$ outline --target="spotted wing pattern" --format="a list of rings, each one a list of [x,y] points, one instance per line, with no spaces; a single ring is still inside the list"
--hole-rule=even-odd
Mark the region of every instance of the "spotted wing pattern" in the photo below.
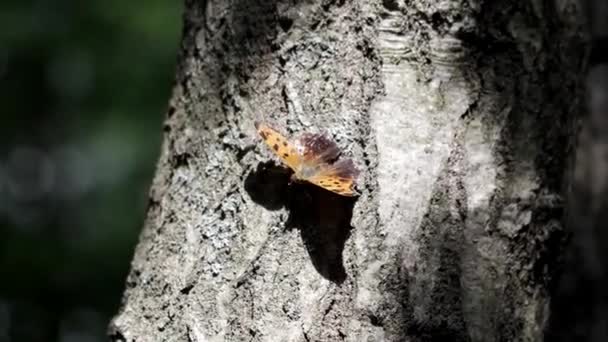
[[[292,144],[282,135],[277,131],[265,124],[256,122],[255,126],[258,133],[275,154],[289,167],[296,172],[302,161],[302,159],[297,148]]]
[[[357,196],[353,188],[358,173],[351,159],[338,159],[340,151],[336,144],[325,135],[321,134],[305,133],[293,144],[277,131],[265,124],[256,122],[255,126],[260,136],[279,158],[301,178],[301,169],[316,170],[313,174],[301,179],[343,196]]]
[[[325,189],[344,196],[355,196],[358,194],[353,190],[354,183],[358,173],[351,159],[342,159],[332,164],[326,164],[322,165],[319,172],[306,180]]]

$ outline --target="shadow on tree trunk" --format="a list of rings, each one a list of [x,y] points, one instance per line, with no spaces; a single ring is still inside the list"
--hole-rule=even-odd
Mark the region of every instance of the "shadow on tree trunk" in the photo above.
[[[290,171],[277,165],[273,162],[259,163],[256,170],[249,173],[245,180],[245,188],[252,200],[269,210],[276,210],[286,207],[290,213],[286,223],[286,228],[299,230],[313,265],[320,275],[335,283],[341,283],[347,278],[342,256],[345,243],[350,235],[352,214],[356,198],[341,196],[307,183],[289,183]]]

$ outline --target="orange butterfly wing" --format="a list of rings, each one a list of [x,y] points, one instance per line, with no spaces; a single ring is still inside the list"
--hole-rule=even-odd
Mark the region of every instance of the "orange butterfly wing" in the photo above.
[[[335,193],[344,196],[348,196],[350,197],[358,195],[353,191],[354,179],[350,178],[343,178],[333,174],[321,172],[321,174],[306,180],[318,186]]]
[[[293,170],[296,171],[302,162],[300,155],[298,154],[296,146],[292,144],[282,135],[277,131],[265,124],[256,122],[255,126],[259,134],[266,143],[271,149],[281,160],[284,163]]]
[[[353,188],[358,172],[350,159],[343,159],[336,161],[339,154],[339,150],[336,144],[324,135],[307,133],[303,135],[297,141],[297,145],[292,144],[282,135],[277,131],[265,124],[256,122],[255,126],[259,134],[266,143],[282,161],[297,174],[303,168],[310,168],[319,170],[309,177],[301,179],[330,191],[343,196],[356,196],[357,194]]]
[[[354,166],[353,162],[349,159],[342,159],[332,165],[326,164],[321,165],[320,171],[313,176],[305,180],[325,189],[340,195],[352,197],[358,195],[353,189],[356,177],[358,173]]]

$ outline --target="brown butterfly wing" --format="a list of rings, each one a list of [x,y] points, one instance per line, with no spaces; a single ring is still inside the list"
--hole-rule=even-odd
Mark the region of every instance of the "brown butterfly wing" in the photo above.
[[[265,124],[256,122],[255,126],[259,134],[266,143],[271,149],[281,160],[284,163],[293,170],[296,171],[302,162],[302,158],[299,153],[297,148],[282,135],[277,131]]]
[[[324,134],[304,133],[298,139],[296,144],[299,149],[304,160],[310,163],[314,162],[319,163],[331,163],[337,159],[340,151],[335,142],[330,139]]]
[[[357,194],[354,189],[355,178],[357,177],[358,173],[351,159],[342,159],[331,165],[329,164],[325,164],[320,167],[320,171],[312,177],[305,180],[307,181],[337,194],[344,196],[356,196]]]

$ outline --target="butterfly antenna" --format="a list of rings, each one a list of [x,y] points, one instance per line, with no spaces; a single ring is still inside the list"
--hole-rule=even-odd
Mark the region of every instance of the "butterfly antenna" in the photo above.
[[[253,119],[254,125],[256,129],[257,130],[260,125],[267,122],[265,117],[265,113],[263,112],[261,113],[256,111]]]

